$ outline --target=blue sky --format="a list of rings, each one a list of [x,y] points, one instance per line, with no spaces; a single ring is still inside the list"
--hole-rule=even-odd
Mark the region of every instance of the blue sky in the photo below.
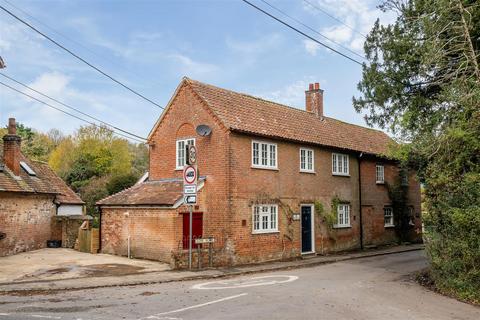
[[[364,126],[362,115],[355,112],[351,102],[352,96],[358,94],[356,86],[361,77],[361,67],[317,45],[255,10],[239,0],[152,1],[138,0],[29,1],[7,0],[38,20],[33,19],[4,0],[0,0],[0,4],[31,23],[89,61],[161,105],[166,105],[174,90],[183,76],[304,109],[304,92],[310,82],[319,82],[324,90],[325,115]],[[43,92],[95,116],[145,137],[162,111],[137,97],[62,51],[3,12],[0,12],[0,54],[8,66],[3,72]],[[68,134],[80,126],[81,122],[0,87],[0,124],[6,124],[8,117],[15,117],[21,122],[42,131],[57,128]],[[281,1],[269,0],[270,3],[352,50],[363,53],[363,37],[300,0]],[[377,17],[385,24],[393,19],[376,8],[380,1],[358,0],[308,0],[366,35]],[[287,20],[259,0],[250,1]],[[0,76],[2,82],[11,83]]]

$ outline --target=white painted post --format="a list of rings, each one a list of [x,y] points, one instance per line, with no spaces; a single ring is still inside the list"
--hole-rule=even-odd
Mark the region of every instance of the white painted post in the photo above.
[[[192,229],[193,211],[193,206],[190,205],[189,208],[189,269],[192,269]]]

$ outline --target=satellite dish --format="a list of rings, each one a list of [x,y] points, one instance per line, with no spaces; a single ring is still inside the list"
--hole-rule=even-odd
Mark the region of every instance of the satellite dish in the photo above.
[[[207,125],[198,125],[196,129],[197,134],[199,134],[201,136],[207,136],[211,134],[212,129]]]

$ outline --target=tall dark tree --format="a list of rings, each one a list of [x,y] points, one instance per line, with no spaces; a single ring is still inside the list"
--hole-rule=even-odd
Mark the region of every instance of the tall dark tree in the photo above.
[[[367,123],[389,129],[403,144],[391,151],[405,163],[416,170],[425,187],[426,213],[424,217],[429,231],[427,235],[427,249],[431,261],[433,277],[440,290],[457,293],[462,298],[480,302],[480,68],[480,6],[477,1],[448,0],[388,0],[380,7],[384,10],[397,12],[396,22],[385,27],[377,22],[368,36],[365,45],[365,54],[370,63],[363,65],[363,77],[358,86],[361,95],[352,99],[357,112],[366,112]]]

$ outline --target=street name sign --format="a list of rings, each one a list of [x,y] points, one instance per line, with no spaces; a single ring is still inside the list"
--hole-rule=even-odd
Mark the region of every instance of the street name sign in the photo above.
[[[195,243],[197,244],[201,244],[214,243],[215,241],[215,239],[213,238],[201,238],[199,239],[195,239]]]

